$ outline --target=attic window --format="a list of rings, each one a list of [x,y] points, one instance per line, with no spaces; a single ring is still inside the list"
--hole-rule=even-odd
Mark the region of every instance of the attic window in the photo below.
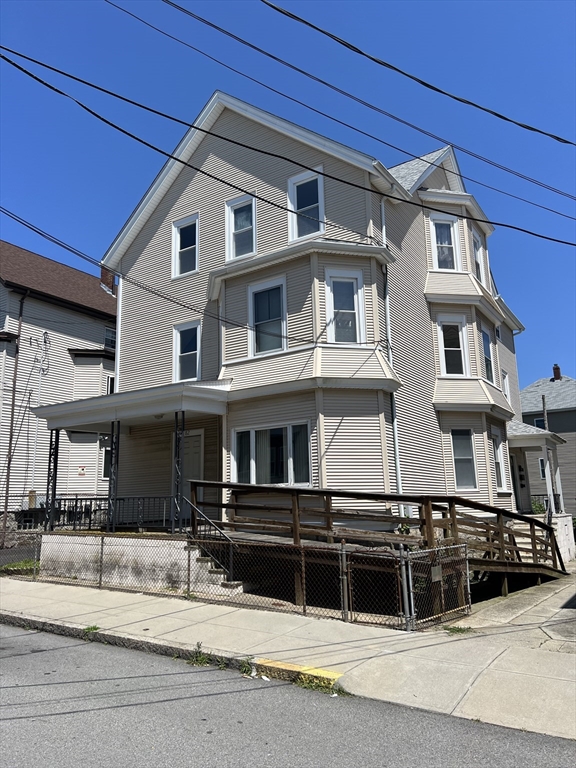
[[[197,271],[198,265],[198,215],[196,214],[172,223],[172,276],[173,278]]]
[[[322,178],[313,172],[305,172],[289,179],[288,196],[289,209],[295,212],[290,216],[289,223],[290,228],[289,235],[290,240],[300,239],[324,232],[324,202]]]

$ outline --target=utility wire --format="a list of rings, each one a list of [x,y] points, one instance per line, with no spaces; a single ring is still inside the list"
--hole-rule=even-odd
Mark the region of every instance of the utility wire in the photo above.
[[[576,200],[575,196],[505,166],[419,127],[360,98],[284,60],[206,19],[188,10],[169,0],[160,0],[164,3],[225,35],[275,61],[289,68],[374,111],[412,128],[444,144],[449,144],[464,153],[524,180],[568,198]],[[108,4],[113,4],[109,0],[105,0]]]
[[[93,89],[99,91],[144,110],[189,128],[194,129],[222,140],[258,153],[284,160],[304,169],[314,171],[320,175],[350,186],[374,193],[373,189],[325,173],[283,155],[258,148],[216,133],[148,106],[60,69],[33,58],[13,49],[0,45],[0,49],[10,53]],[[525,199],[483,183],[444,168],[440,164],[430,163],[428,164],[447,171],[455,176],[459,176],[519,200],[548,211],[564,218],[576,220],[573,216]],[[9,63],[13,63],[10,59],[0,54],[0,58],[4,58]],[[414,158],[421,159],[414,154]],[[27,69],[22,71],[27,73]]]
[[[53,91],[69,99],[93,116],[107,125],[164,156],[192,169],[201,174],[262,202],[296,216],[294,210],[256,194],[244,188],[227,181],[211,173],[191,164],[143,139],[104,117],[67,93],[45,81],[8,58],[3,53],[0,57],[31,78]],[[552,237],[510,224],[467,216],[465,217],[471,221],[514,230],[545,240],[575,247],[576,243]],[[434,212],[445,214],[445,210],[425,205],[420,202],[402,199],[386,193],[379,193],[383,197]],[[331,221],[331,226],[359,236],[364,240],[371,240],[379,245],[375,238]],[[322,219],[298,212],[297,216],[309,219],[317,223],[324,224]],[[338,177],[333,177],[338,181]]]
[[[389,62],[385,61],[366,52],[349,42],[297,15],[282,7],[276,5],[268,0],[259,0],[265,5],[277,12],[322,34],[351,51],[383,67],[393,71],[411,80],[428,89],[461,103],[478,109],[506,122],[510,123],[529,131],[545,136],[563,144],[576,146],[575,142],[514,119],[471,100],[455,95],[403,70]]]

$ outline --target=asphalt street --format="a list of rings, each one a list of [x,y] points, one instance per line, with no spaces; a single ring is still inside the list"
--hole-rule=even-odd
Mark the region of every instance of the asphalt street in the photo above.
[[[356,697],[335,697],[275,680],[250,679],[236,671],[192,666],[180,660],[8,626],[0,626],[1,738],[3,768],[77,768],[137,767],[166,768],[228,768],[253,764],[266,767],[355,766],[386,768],[477,768],[542,768],[569,768],[576,758],[576,742],[489,725]]]

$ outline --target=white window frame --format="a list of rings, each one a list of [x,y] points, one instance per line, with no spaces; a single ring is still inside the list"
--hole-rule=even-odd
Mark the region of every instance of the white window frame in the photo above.
[[[356,346],[357,345],[366,344],[366,330],[364,297],[363,274],[361,270],[345,270],[326,268],[325,273],[326,301],[326,321],[327,341],[331,343]],[[334,280],[347,280],[351,282],[355,282],[354,301],[357,324],[357,342],[337,342],[335,339],[334,316],[334,306],[332,285]]]
[[[469,428],[455,428],[450,431],[452,457],[454,473],[454,482],[456,490],[465,490],[467,491],[478,490],[478,474],[477,470],[478,464],[476,456],[474,434],[474,430]],[[472,486],[458,486],[456,464],[456,459],[454,451],[453,433],[457,431],[465,431],[469,433],[471,445],[475,484]]]
[[[108,375],[106,378],[106,395],[109,395],[114,394],[115,388],[115,376],[113,375]]]
[[[200,252],[199,229],[199,214],[196,213],[172,222],[172,279],[175,279],[195,274],[199,271],[199,258]],[[179,272],[179,230],[184,227],[193,224],[194,222],[196,226],[196,262],[195,269],[185,272]]]
[[[482,342],[482,358],[484,365],[484,379],[489,383],[496,387],[496,373],[494,356],[493,352],[492,335],[490,331],[490,328],[483,323],[480,323],[480,330]],[[486,357],[484,347],[484,334],[486,334],[489,340],[490,360],[492,372],[492,380],[488,377],[488,373],[486,367]]]
[[[110,481],[110,475],[106,476],[105,473],[105,463],[106,451],[110,452],[110,459],[112,450],[111,447],[104,446],[100,448],[101,454],[100,479],[102,481]]]
[[[323,176],[321,174],[323,170],[323,166],[318,166],[312,171],[307,171],[292,177],[288,179],[288,207],[289,211],[288,216],[289,238],[290,242],[316,238],[325,232],[325,212],[324,193]],[[320,229],[307,235],[298,236],[296,206],[296,189],[302,183],[314,179],[315,177],[318,181],[319,228]]]
[[[505,370],[501,369],[501,379],[502,391],[507,400],[510,402],[510,398],[509,375]]]
[[[539,463],[540,479],[545,480],[546,478],[545,466],[545,462],[543,458],[539,458]]]
[[[497,339],[501,340],[501,327],[500,325],[496,325],[495,328],[495,335]]]
[[[440,362],[441,376],[463,378],[470,377],[470,363],[468,343],[467,320],[465,315],[442,314],[437,316],[437,333]],[[442,327],[444,325],[459,325],[460,340],[463,360],[463,374],[446,373],[446,364],[444,342]]]
[[[382,197],[381,202],[381,223],[382,241],[384,246],[387,247],[386,217],[386,199]]]
[[[429,219],[430,223],[430,233],[434,270],[449,273],[462,271],[462,263],[460,251],[459,234],[459,221],[458,217],[448,214],[431,214]],[[446,223],[450,225],[454,252],[454,269],[449,269],[438,267],[438,259],[435,224],[437,223]]]
[[[484,244],[481,236],[474,228],[472,231],[472,273],[481,284],[485,286],[485,277],[484,254]],[[480,277],[478,278],[476,271],[476,265],[478,262],[480,269]],[[479,258],[476,262],[476,244],[478,244],[478,254]]]
[[[249,335],[249,356],[258,358],[276,354],[286,351],[287,347],[287,312],[286,279],[284,275],[273,279],[252,284],[248,286],[248,313]],[[282,291],[282,329],[281,346],[272,350],[261,352],[256,352],[256,331],[254,323],[254,294],[277,287],[281,287]]]
[[[246,427],[239,427],[232,430],[231,441],[231,473],[233,478],[232,482],[238,482],[237,447],[237,434],[243,432],[250,432],[250,484],[256,484],[256,443],[255,432],[263,430],[281,429],[286,428],[288,432],[287,438],[288,458],[287,462],[288,470],[288,483],[270,484],[275,487],[312,487],[311,430],[310,420],[299,421],[291,423],[277,423]],[[303,425],[307,426],[308,436],[308,467],[309,481],[301,483],[293,482],[294,474],[292,448],[292,427]]]
[[[498,491],[507,491],[506,476],[504,462],[504,455],[502,439],[502,434],[499,428],[491,426],[491,441],[493,448],[493,455],[495,466],[495,474],[494,478],[496,485]],[[499,464],[501,479],[501,485],[498,485],[497,480],[496,464]]]
[[[201,377],[201,320],[197,320],[179,324],[173,327],[173,382],[192,381],[198,381]],[[197,355],[196,378],[191,378],[183,379],[179,377],[180,338],[180,332],[193,328],[197,328]]]
[[[257,252],[256,199],[251,195],[247,194],[240,197],[235,198],[226,202],[226,261],[235,261],[254,256]],[[235,256],[234,249],[234,210],[239,207],[244,207],[247,203],[251,203],[252,207],[252,230],[253,234],[252,238],[253,246],[252,250],[248,253],[239,256]]]

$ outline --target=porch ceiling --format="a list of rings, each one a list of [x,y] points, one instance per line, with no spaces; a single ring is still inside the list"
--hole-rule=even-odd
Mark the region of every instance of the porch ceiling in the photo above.
[[[86,399],[39,407],[32,409],[38,417],[46,420],[48,429],[65,429],[75,431],[105,433],[109,432],[111,421],[120,421],[121,428],[145,423],[172,423],[174,411],[183,411],[188,415],[223,415],[226,411],[226,402],[231,380],[208,382],[183,382]]]

